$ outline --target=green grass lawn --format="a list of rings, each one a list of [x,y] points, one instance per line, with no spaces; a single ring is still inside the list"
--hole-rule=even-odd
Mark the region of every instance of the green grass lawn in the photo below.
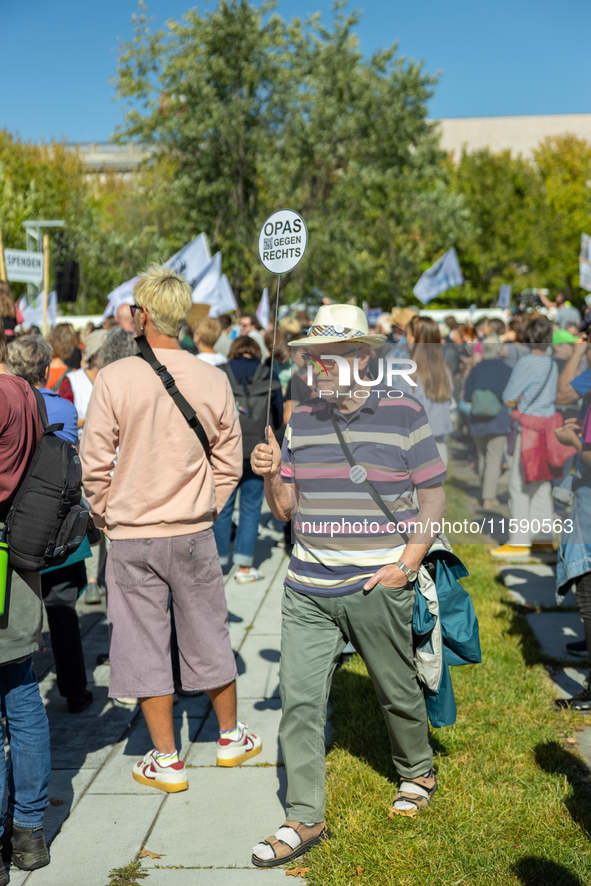
[[[471,573],[463,583],[472,596],[479,619],[483,664],[451,669],[459,714],[456,725],[432,731],[438,787],[431,807],[414,819],[387,816],[396,787],[387,734],[369,677],[358,655],[336,674],[331,699],[333,739],[327,762],[327,820],[333,836],[329,844],[311,852],[304,861],[310,886],[344,886],[348,884],[396,884],[402,886],[585,886],[591,884],[591,788],[584,765],[567,739],[576,741],[577,729],[591,722],[579,714],[554,710],[554,693],[530,629],[497,579],[495,565],[485,545],[459,545],[456,549]]]

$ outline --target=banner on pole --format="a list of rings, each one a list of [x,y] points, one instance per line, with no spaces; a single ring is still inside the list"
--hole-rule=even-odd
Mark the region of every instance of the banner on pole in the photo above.
[[[270,313],[270,306],[268,289],[266,286],[263,291],[262,296],[256,311],[257,318],[263,330],[266,331],[269,323]]]
[[[42,329],[44,320],[44,294],[43,291],[29,302],[27,296],[23,295],[18,302],[18,306],[24,318],[22,325],[25,328],[36,326]],[[57,323],[57,293],[55,290],[49,293],[48,299],[47,322],[51,327]]]
[[[37,252],[13,249],[5,249],[4,252],[7,280],[13,282],[22,282],[31,283],[37,286],[43,285],[43,252]]]
[[[463,285],[464,281],[455,249],[452,247],[433,265],[423,273],[413,290],[414,295],[423,303],[427,304],[442,293],[458,285]]]
[[[232,289],[226,274],[222,274],[220,278],[215,296],[211,304],[209,315],[211,317],[217,317],[229,312],[236,310],[238,305]]]
[[[287,273],[294,269],[300,262],[306,250],[308,237],[306,225],[302,217],[296,211],[284,209],[276,212],[268,218],[262,227],[259,236],[259,256],[263,265],[270,273],[279,275]]]

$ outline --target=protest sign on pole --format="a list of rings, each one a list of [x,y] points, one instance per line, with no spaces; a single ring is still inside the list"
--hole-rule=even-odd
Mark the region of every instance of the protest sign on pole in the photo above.
[[[591,292],[591,237],[582,232],[581,239],[581,250],[579,258],[579,283],[580,287]]]
[[[13,282],[21,282],[32,283],[37,286],[41,286],[43,279],[43,273],[44,261],[42,251],[37,252],[12,249],[6,249],[4,252],[7,280]]]
[[[413,290],[414,295],[423,303],[427,304],[439,295],[449,289],[459,285],[463,285],[464,281],[455,249],[451,247],[439,260],[423,273]]]
[[[497,307],[500,308],[506,309],[510,307],[511,293],[511,285],[507,284],[501,284],[499,290],[499,295],[498,300]]]
[[[256,315],[260,325],[264,331],[267,331],[270,315],[270,305],[268,292],[268,288],[266,286],[263,291],[262,296],[256,311]]]
[[[277,287],[268,395],[265,439],[267,444],[270,415],[272,387],[278,316],[281,275],[290,272],[299,264],[306,250],[308,237],[306,224],[300,214],[290,209],[282,209],[271,215],[262,226],[259,236],[259,257],[266,270],[277,275]]]

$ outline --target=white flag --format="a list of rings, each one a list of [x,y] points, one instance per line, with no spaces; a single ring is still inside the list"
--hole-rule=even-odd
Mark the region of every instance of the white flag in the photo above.
[[[209,315],[211,317],[217,317],[228,312],[236,310],[237,306],[237,302],[226,274],[222,274],[220,278],[216,297],[211,304]]]
[[[24,318],[22,325],[25,329],[32,326],[43,327],[43,299],[43,292],[40,292],[29,304],[27,296],[23,295],[18,302],[18,306]],[[56,324],[57,318],[57,294],[55,290],[49,293],[48,300],[47,321],[48,325],[52,326]]]
[[[217,296],[221,274],[221,265],[222,253],[218,252],[203,266],[192,283],[192,299],[194,303],[205,303],[211,305]]]
[[[257,318],[263,330],[266,331],[269,323],[270,313],[270,305],[269,300],[268,289],[266,286],[263,291],[262,296],[256,311]]]
[[[170,267],[171,269],[184,276],[191,287],[194,288],[201,272],[211,259],[211,255],[206,234],[202,233],[186,245],[165,263],[165,267]]]
[[[108,302],[102,317],[103,321],[108,317],[115,315],[118,307],[122,304],[133,304],[134,300],[134,296],[133,292],[135,285],[139,280],[139,276],[136,276],[131,279],[121,284],[110,293],[108,297]]]

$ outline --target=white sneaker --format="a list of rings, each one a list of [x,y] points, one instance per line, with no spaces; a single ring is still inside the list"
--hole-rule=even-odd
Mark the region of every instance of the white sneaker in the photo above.
[[[146,754],[143,759],[135,764],[132,771],[133,778],[138,782],[145,785],[151,786],[166,792],[180,792],[188,789],[188,781],[185,764],[181,761],[164,766],[159,763],[156,757],[156,750],[154,749]]]
[[[246,732],[248,728],[245,724],[238,722],[237,725],[241,730],[241,737],[235,740],[220,738],[217,742],[217,747],[216,762],[217,766],[232,767],[240,765],[249,759],[259,754],[262,750],[262,739],[253,733]]]
[[[242,572],[238,571],[235,575],[236,582],[240,584],[244,583],[248,583],[264,579],[264,575],[253,567],[250,567],[248,572]]]

